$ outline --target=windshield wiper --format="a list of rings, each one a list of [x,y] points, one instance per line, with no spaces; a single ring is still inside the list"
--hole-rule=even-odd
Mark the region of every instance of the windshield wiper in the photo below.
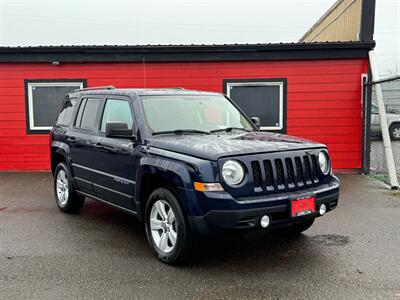
[[[210,133],[223,132],[223,131],[227,132],[231,132],[233,130],[240,130],[248,132],[252,131],[244,128],[234,127],[226,127],[226,128],[211,130]]]
[[[181,135],[185,133],[192,133],[205,134],[209,135],[211,133],[207,131],[203,131],[194,129],[178,129],[176,130],[163,131],[153,132],[152,135],[168,134],[172,134],[171,133],[178,135]]]

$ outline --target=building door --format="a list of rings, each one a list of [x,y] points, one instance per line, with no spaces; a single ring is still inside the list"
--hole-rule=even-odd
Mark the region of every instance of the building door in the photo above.
[[[250,117],[259,117],[261,122],[260,130],[266,130],[280,132],[286,132],[286,79],[244,79],[239,80],[225,80],[224,89],[227,95]]]

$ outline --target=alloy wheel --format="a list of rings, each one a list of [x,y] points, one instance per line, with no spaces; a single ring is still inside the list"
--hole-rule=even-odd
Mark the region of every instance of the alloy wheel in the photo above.
[[[175,215],[170,205],[165,201],[160,199],[160,200],[155,201],[151,209],[150,216],[150,225],[151,235],[154,243],[161,252],[167,253],[171,252],[174,248],[176,244],[177,240],[177,228]]]
[[[61,206],[65,206],[68,200],[69,192],[69,188],[67,176],[65,170],[60,170],[57,175],[56,183],[57,199],[59,203]]]

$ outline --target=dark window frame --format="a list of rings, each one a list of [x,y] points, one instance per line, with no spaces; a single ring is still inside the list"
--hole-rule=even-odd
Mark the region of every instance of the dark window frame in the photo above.
[[[245,83],[249,83],[249,86],[253,85],[257,85],[259,82],[261,87],[263,85],[273,84],[275,83],[281,87],[282,109],[282,129],[272,129],[264,127],[259,128],[262,130],[283,133],[287,133],[287,78],[242,78],[238,79],[237,77],[233,79],[223,79],[223,90],[224,94],[230,98],[229,93],[228,86],[237,84],[238,86],[242,85],[242,86],[247,84]],[[251,115],[247,117],[252,117]]]
[[[50,79],[25,79],[24,82],[25,104],[25,109],[26,131],[27,134],[47,134],[51,129],[36,129],[32,126],[34,119],[31,123],[31,116],[33,116],[33,111],[31,114],[30,104],[31,100],[30,99],[30,88],[36,84],[40,84],[44,87],[47,82],[50,86],[56,83],[60,83],[60,87],[64,83],[80,83],[83,88],[87,87],[87,79],[81,78],[59,78],[55,79],[54,78]],[[61,110],[61,105],[60,108]]]

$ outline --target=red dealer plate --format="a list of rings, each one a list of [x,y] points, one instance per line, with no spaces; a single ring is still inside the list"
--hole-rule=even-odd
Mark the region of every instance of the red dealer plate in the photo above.
[[[292,198],[291,205],[291,216],[294,217],[302,216],[310,214],[315,212],[315,197],[304,197],[293,199]]]

